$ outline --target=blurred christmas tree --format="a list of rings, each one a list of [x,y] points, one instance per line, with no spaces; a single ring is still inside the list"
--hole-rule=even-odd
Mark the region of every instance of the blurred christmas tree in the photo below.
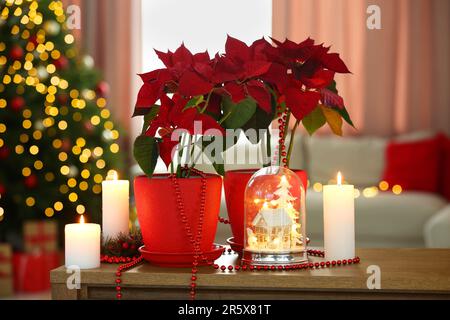
[[[57,1],[0,0],[0,196],[0,241],[8,234],[19,234],[25,219],[43,219],[52,217],[65,221],[75,221],[77,214],[88,213],[89,219],[98,221],[101,210],[101,182],[110,169],[120,170],[119,131],[110,119],[110,113],[106,106],[107,85],[93,68],[93,60],[88,56],[80,57],[72,35],[65,24],[66,17],[62,3]]]

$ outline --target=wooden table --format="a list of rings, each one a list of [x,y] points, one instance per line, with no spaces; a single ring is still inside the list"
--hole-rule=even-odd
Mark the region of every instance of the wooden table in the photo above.
[[[289,271],[224,271],[216,270],[211,267],[200,267],[197,283],[197,299],[367,299],[450,299],[450,249],[358,249],[357,253],[361,259],[360,264],[329,268]],[[144,263],[122,274],[123,299],[189,299],[190,269],[162,268]],[[98,269],[81,271],[81,290],[68,290],[66,284],[67,279],[70,275],[63,266],[51,271],[52,293],[53,299],[115,299],[115,265],[103,265]],[[368,277],[367,268],[371,266],[379,266],[381,273],[381,289],[368,289],[367,284]],[[237,254],[224,254],[216,263],[225,265],[238,263]],[[324,261],[320,258],[311,257],[312,261]]]

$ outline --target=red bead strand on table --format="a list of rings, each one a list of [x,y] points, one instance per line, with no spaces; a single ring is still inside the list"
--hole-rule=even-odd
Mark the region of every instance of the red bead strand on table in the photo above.
[[[112,263],[119,264],[128,263],[133,261],[140,257],[139,256],[131,257],[119,256],[115,256],[101,255],[100,260],[103,263]]]
[[[131,262],[121,265],[117,268],[116,274],[116,278],[115,282],[116,286],[116,298],[121,300],[122,296],[122,288],[121,286],[122,282],[121,275],[122,277],[122,272],[126,271],[134,267],[139,264],[143,261],[143,257],[141,256],[137,258],[134,257]]]
[[[303,269],[304,270],[309,269],[313,269],[333,267],[349,264],[356,264],[360,263],[360,257],[355,257],[350,259],[337,260],[316,262],[307,262],[294,265],[280,266],[281,265],[275,266],[276,265],[268,266],[261,266],[245,265],[239,266],[227,265],[229,266],[214,264],[213,267],[214,269],[218,270],[220,269],[223,273],[227,270],[231,271],[235,270],[236,271],[255,271],[253,270],[262,271],[286,271]],[[325,255],[324,251],[318,250],[307,250],[307,254],[311,256],[315,256],[323,258]]]

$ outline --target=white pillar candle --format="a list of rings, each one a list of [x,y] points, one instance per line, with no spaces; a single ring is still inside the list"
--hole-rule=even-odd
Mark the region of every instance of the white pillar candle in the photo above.
[[[327,260],[336,260],[349,259],[355,257],[355,239],[354,206],[354,185],[342,185],[342,177],[339,171],[336,185],[325,185],[323,189],[324,228],[324,244],[325,256]]]
[[[82,215],[79,223],[65,225],[65,267],[77,266],[81,269],[91,269],[100,267],[100,248],[101,238],[100,240],[101,230],[100,225],[91,223],[84,223],[84,218]]]
[[[110,171],[106,180],[102,182],[102,221],[103,239],[111,238],[115,238],[121,233],[128,234],[129,230],[129,180],[118,180],[116,171]]]

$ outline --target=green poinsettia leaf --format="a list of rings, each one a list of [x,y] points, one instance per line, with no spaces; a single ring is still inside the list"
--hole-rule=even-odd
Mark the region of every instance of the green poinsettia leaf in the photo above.
[[[273,119],[273,113],[271,114],[267,114],[266,112],[259,108],[258,107],[254,114],[246,124],[241,128],[245,131],[249,130],[247,129],[252,129],[256,130],[256,139],[251,139],[254,137],[249,137],[247,136],[248,141],[249,141],[254,144],[257,144],[262,139],[264,135],[261,130],[266,129],[268,130],[268,128]]]
[[[323,113],[321,106],[320,105],[317,107],[310,113],[302,119],[302,123],[304,127],[310,135],[312,135],[320,128],[326,123],[326,119]]]
[[[222,101],[222,107],[224,116],[223,125],[226,129],[235,129],[242,128],[251,118],[254,114],[257,108],[256,102],[252,98],[247,98],[243,100],[236,104],[232,102],[231,98],[224,98]]]
[[[183,112],[184,111],[189,108],[198,106],[200,103],[204,101],[204,99],[203,95],[199,95],[192,98],[187,102],[185,107],[183,108]]]
[[[327,88],[329,90],[337,94],[338,92],[336,85],[336,81],[334,79],[329,85]]]
[[[210,145],[215,142],[215,137],[211,137],[211,140],[203,140],[202,138],[202,149],[204,153],[209,159],[212,163],[213,168],[215,169],[216,173],[222,176],[225,176],[224,160],[221,153],[220,153],[216,155],[216,149],[214,148],[211,149],[211,152],[205,152],[205,149]],[[225,150],[225,141],[222,146],[222,150],[220,150],[221,152]],[[224,140],[226,139],[221,139]]]
[[[151,121],[155,119],[159,112],[161,106],[154,104],[144,116],[143,128],[142,129],[142,134],[145,133],[145,132],[150,124]]]
[[[355,128],[355,127],[352,121],[348,112],[345,107],[344,105],[343,107],[339,108],[334,108],[348,124]],[[334,79],[327,88],[329,90],[337,94],[338,94],[338,91],[336,86],[336,82]]]
[[[335,109],[341,116],[346,122],[354,128],[356,129],[352,121],[348,112],[345,107],[341,108],[335,108]]]
[[[134,143],[133,154],[135,159],[140,167],[143,171],[148,177],[152,177],[154,171],[156,166],[159,154],[158,139],[156,138],[144,135],[139,135],[136,139]]]
[[[217,174],[221,175],[219,176],[224,176],[225,174],[225,168],[223,163],[213,163],[213,166]]]

